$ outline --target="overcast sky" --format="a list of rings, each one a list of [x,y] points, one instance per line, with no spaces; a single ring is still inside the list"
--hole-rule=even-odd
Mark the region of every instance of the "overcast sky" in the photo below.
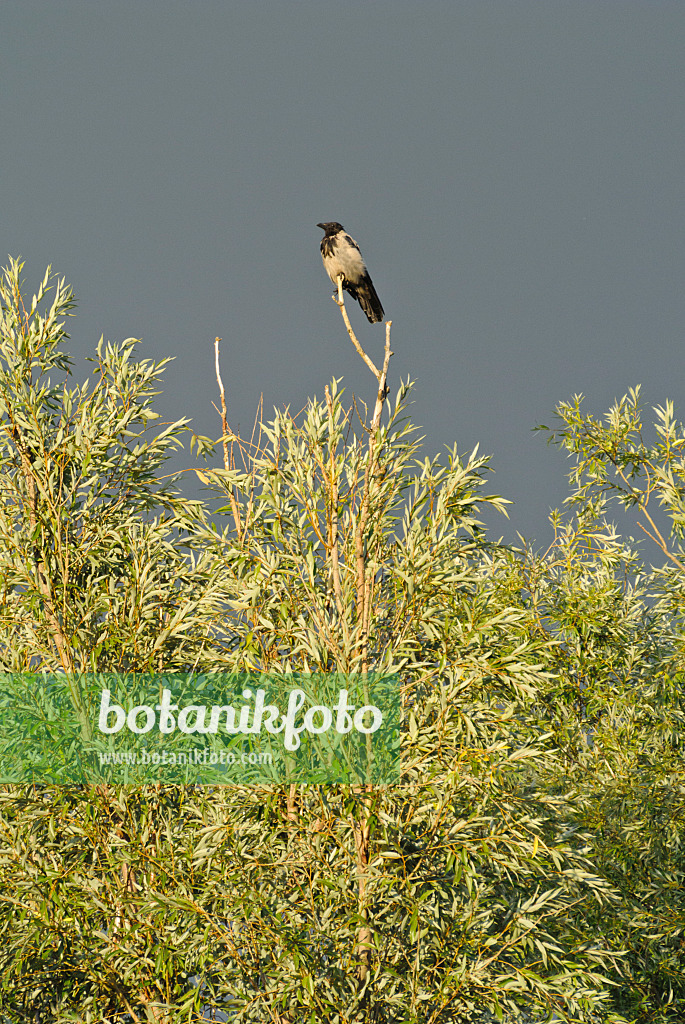
[[[26,258],[26,282],[33,288],[48,262],[74,286],[80,310],[70,332],[77,376],[84,378],[97,338],[142,337],[142,356],[175,355],[161,409],[166,417],[191,416],[197,432],[217,435],[212,339],[221,335],[230,422],[248,432],[262,392],[267,412],[275,405],[298,409],[336,375],[350,391],[372,400],[374,384],[345,333],[320,261],[318,220],[339,220],[359,242],[387,314],[393,320],[392,390],[408,375],[417,381],[413,418],[423,427],[429,454],[446,444],[493,453],[493,489],[516,502],[497,530],[512,540],[517,530],[542,544],[549,538],[548,513],[567,494],[564,457],[530,429],[551,419],[556,403],[581,391],[596,414],[637,383],[651,406],[671,397],[685,419],[682,364],[685,299],[685,3],[681,0],[501,0],[4,0],[0,6],[0,120],[2,124],[2,252]],[[350,315],[372,356],[382,350],[383,327],[369,325],[356,305]]]

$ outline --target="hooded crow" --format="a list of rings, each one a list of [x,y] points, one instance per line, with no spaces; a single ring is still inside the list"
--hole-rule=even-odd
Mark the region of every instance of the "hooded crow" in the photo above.
[[[338,275],[343,275],[343,287],[360,305],[370,323],[383,321],[384,311],[367,270],[358,245],[338,222],[326,222],[317,224],[325,233],[320,245],[324,267],[331,281],[337,285]]]

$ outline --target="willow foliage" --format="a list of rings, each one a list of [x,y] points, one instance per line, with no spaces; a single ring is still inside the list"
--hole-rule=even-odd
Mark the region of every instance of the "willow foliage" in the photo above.
[[[197,474],[220,501],[219,512],[183,499],[177,480],[160,481],[167,457],[189,434],[184,421],[156,427],[153,402],[164,365],[136,359],[134,342],[97,347],[95,382],[71,388],[63,322],[74,303],[61,281],[50,298],[48,277],[28,308],[22,300],[17,263],[4,276],[0,330],[0,659],[2,670],[94,671],[221,670],[381,673],[397,677],[403,704],[402,778],[389,786],[5,788],[0,795],[0,1008],[10,1022],[200,1021],[456,1024],[460,1022],[669,1020],[669,1002],[647,984],[672,968],[650,964],[664,949],[679,957],[666,929],[680,927],[676,901],[660,915],[657,941],[647,899],[650,884],[663,894],[676,874],[677,847],[679,749],[647,714],[659,694],[674,686],[670,614],[627,586],[629,557],[617,542],[596,543],[571,527],[546,556],[512,552],[488,541],[479,518],[485,505],[504,510],[503,500],[484,491],[487,458],[452,451],[426,459],[409,418],[409,383],[388,403],[383,372],[372,416],[333,383],[296,418],[278,411],[254,446],[233,439],[240,458],[217,466],[206,438],[193,440],[210,461]],[[639,761],[637,737],[647,743],[652,773]],[[628,692],[641,695],[632,720]],[[660,705],[673,724],[671,696]],[[658,844],[655,821],[668,821]]]

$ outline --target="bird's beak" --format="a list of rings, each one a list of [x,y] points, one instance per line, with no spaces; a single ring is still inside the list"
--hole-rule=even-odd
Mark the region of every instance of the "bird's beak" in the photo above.
[[[315,225],[325,230],[325,225],[322,223],[317,223],[319,224]]]

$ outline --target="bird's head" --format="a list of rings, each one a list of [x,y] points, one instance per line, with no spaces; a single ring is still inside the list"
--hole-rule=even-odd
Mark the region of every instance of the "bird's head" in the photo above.
[[[322,223],[318,223],[317,226],[323,229],[326,236],[336,235],[339,232],[344,230],[342,225],[337,222],[324,222]]]

